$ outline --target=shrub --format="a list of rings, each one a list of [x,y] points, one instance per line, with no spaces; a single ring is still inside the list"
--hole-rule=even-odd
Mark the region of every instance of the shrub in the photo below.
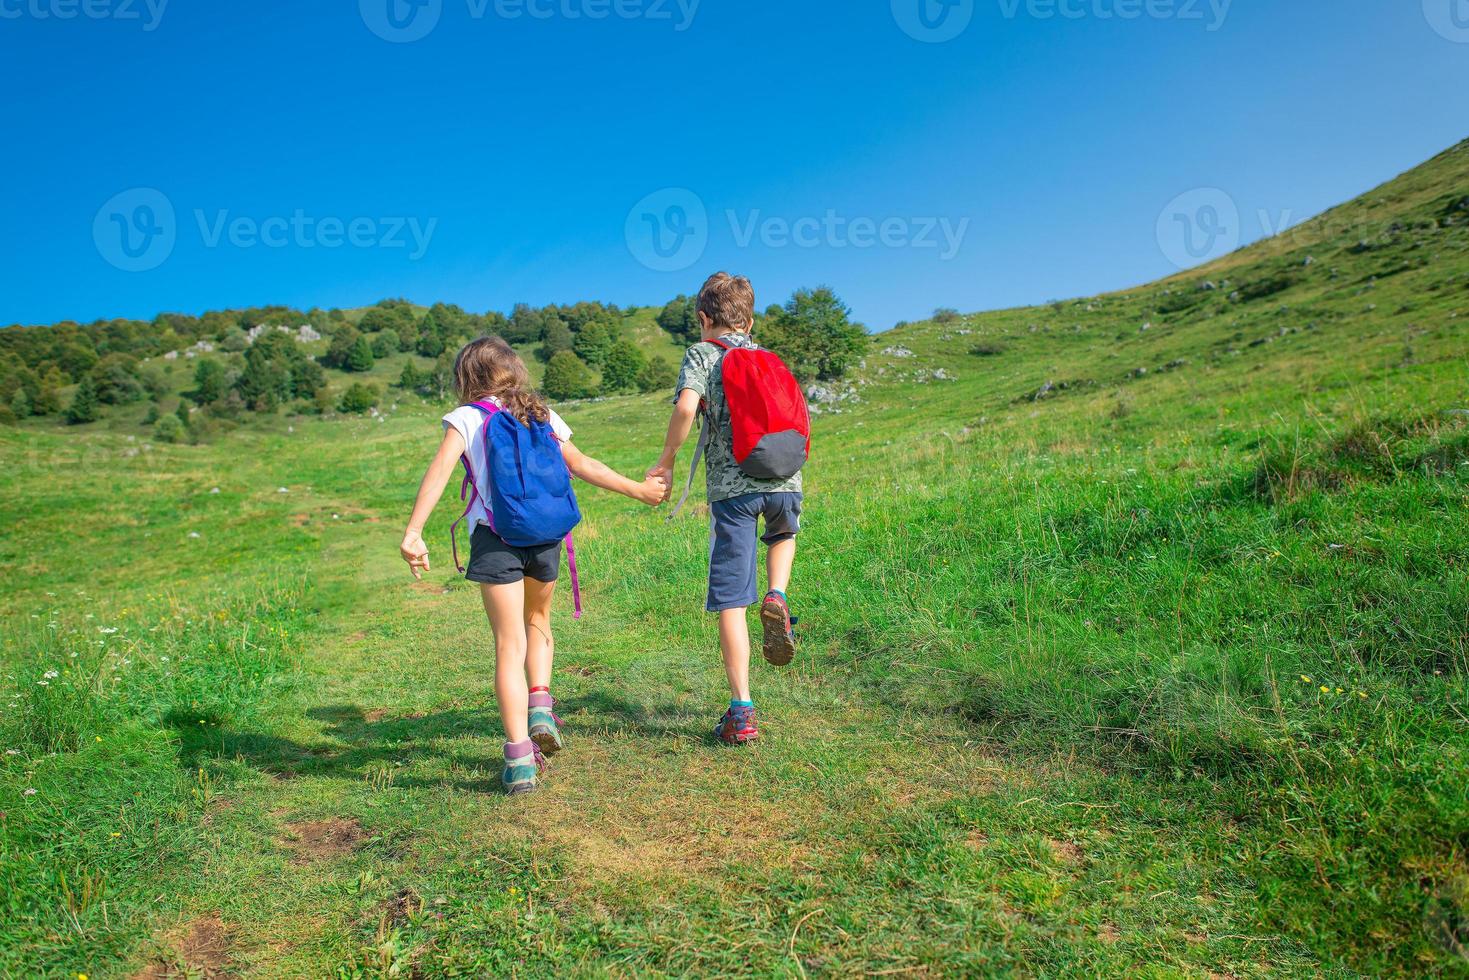
[[[175,415],[164,415],[157,419],[154,425],[153,434],[156,440],[163,443],[176,443],[184,436],[185,430],[183,425]]]
[[[933,322],[942,325],[948,325],[959,321],[961,317],[958,311],[952,308],[942,307],[935,310],[932,316]]]
[[[398,351],[401,346],[401,339],[397,332],[392,330],[384,330],[372,335],[371,341],[371,350],[374,357],[378,359],[385,358]]]
[[[638,375],[637,384],[639,390],[645,393],[672,389],[677,380],[678,369],[663,357],[653,357],[648,360]]]
[[[370,410],[378,404],[379,392],[376,386],[356,382],[349,386],[344,393],[338,405],[339,410],[346,413],[361,414]]]

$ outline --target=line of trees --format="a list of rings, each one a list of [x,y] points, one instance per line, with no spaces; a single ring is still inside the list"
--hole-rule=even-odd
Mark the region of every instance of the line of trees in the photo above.
[[[192,315],[164,313],[150,321],[114,319],[84,325],[68,321],[44,328],[12,326],[0,330],[0,422],[45,415],[78,425],[97,420],[111,407],[152,400],[145,419],[161,438],[180,438],[215,420],[236,421],[247,413],[272,413],[289,406],[298,411],[365,411],[375,406],[381,391],[366,383],[351,389],[350,398],[329,393],[327,369],[357,376],[372,372],[382,359],[410,354],[396,382],[399,388],[439,402],[452,396],[452,357],[470,338],[497,333],[545,365],[541,389],[553,400],[672,389],[678,369],[669,358],[648,352],[629,330],[628,316],[638,311],[593,301],[540,307],[517,303],[508,316],[495,311],[474,315],[453,304],[437,303],[425,311],[402,298],[381,300],[353,322],[344,311],[272,306]],[[772,306],[756,318],[759,341],[782,354],[802,381],[840,377],[865,349],[866,333],[831,289],[800,290],[783,306]],[[656,313],[657,324],[683,344],[700,339],[694,298],[681,294]],[[161,356],[193,359],[193,382],[179,410],[165,413],[162,402],[177,386],[169,382],[175,361],[157,362]]]

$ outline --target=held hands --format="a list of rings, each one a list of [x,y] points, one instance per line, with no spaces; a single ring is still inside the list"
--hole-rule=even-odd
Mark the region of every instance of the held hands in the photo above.
[[[647,471],[647,480],[655,480],[660,482],[664,488],[663,494],[658,503],[666,502],[671,499],[672,489],[672,464],[666,464],[661,460]]]
[[[670,497],[671,487],[667,476],[656,471],[650,471],[644,481],[639,487],[635,498],[651,507],[658,507]]]
[[[415,579],[422,579],[422,573],[430,570],[430,564],[428,550],[419,532],[407,531],[404,536],[400,549],[401,556],[408,564],[411,572]]]

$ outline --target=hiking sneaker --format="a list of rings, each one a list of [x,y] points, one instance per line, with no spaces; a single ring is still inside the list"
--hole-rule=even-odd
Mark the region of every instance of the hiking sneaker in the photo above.
[[[714,731],[715,736],[727,744],[736,745],[748,743],[760,738],[756,723],[754,706],[747,707],[731,707],[723,716]]]
[[[562,721],[554,712],[555,700],[548,692],[537,691],[529,695],[529,736],[544,756],[552,756],[565,747],[561,732]]]
[[[545,767],[545,761],[538,747],[528,739],[526,742],[517,744],[506,743],[504,749],[505,766],[502,775],[502,785],[508,795],[517,795],[534,791],[537,787],[539,774]]]
[[[772,590],[766,594],[762,603],[760,617],[764,630],[763,655],[771,665],[784,666],[791,663],[795,654],[795,640],[794,627],[796,620],[791,617],[788,603],[783,593]]]

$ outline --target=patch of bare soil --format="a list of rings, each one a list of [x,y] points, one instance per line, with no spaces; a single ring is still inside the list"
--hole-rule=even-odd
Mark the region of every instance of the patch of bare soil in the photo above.
[[[420,593],[438,596],[447,595],[452,591],[450,588],[446,587],[441,584],[424,580],[414,580],[408,587],[413,590]]]
[[[356,819],[333,818],[319,820],[286,824],[287,836],[278,843],[290,853],[294,862],[303,863],[334,859],[353,852],[361,846],[368,836]]]
[[[1082,863],[1085,858],[1085,853],[1079,846],[1072,842],[1052,839],[1047,842],[1053,856],[1057,860],[1065,864],[1073,865]]]
[[[370,723],[377,722],[388,716],[389,710],[380,708],[366,711],[363,716],[364,721]]]
[[[172,951],[172,956],[156,960],[134,975],[130,980],[179,980],[198,977],[211,978],[227,976],[231,962],[232,928],[223,923],[217,912],[193,920],[165,938],[163,943]]]
[[[413,888],[403,888],[383,904],[382,914],[392,926],[401,926],[414,916],[421,912],[424,904],[421,897]]]

